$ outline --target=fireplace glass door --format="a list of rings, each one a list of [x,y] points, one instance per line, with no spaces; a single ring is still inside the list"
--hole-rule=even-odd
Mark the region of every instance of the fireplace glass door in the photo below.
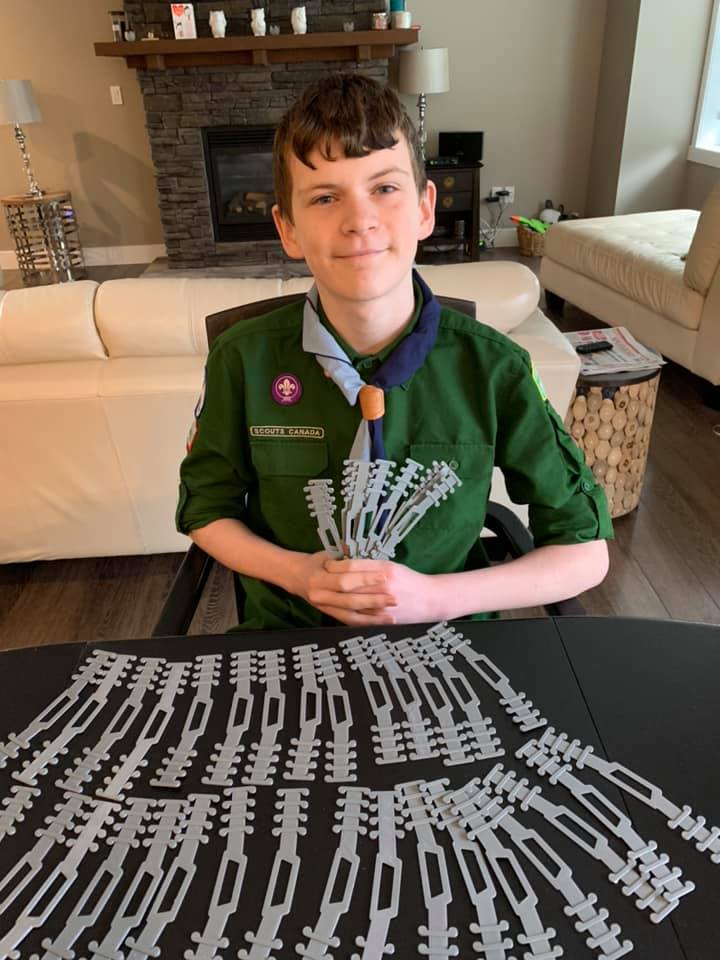
[[[275,201],[272,178],[272,147],[274,127],[227,127],[204,129],[205,154],[215,238],[217,242],[235,242],[278,238],[272,219],[271,210]]]

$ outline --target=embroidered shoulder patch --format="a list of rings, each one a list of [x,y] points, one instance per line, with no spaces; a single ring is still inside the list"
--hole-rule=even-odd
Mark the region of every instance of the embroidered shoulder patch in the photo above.
[[[532,364],[532,376],[538,390],[543,401],[547,401],[548,399],[547,395],[538,372],[534,364]]]
[[[199,426],[198,421],[204,407],[206,395],[206,391],[207,369],[205,368],[203,372],[203,381],[200,394],[194,410],[194,419],[187,436],[186,445],[187,454],[191,452],[192,446],[197,435]]]
[[[187,453],[190,453],[195,439],[198,431],[198,425],[196,419],[192,424],[188,433],[186,441],[186,449]]]
[[[204,407],[206,396],[207,372],[207,368],[205,368],[203,372],[203,381],[199,398],[195,407],[194,413],[196,421],[198,420]]]

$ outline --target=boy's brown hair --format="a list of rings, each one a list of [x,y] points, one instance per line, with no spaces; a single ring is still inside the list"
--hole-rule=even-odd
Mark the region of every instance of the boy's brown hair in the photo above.
[[[273,167],[275,196],[281,215],[292,224],[292,182],[288,161],[291,151],[305,166],[313,167],[307,157],[316,147],[325,159],[332,160],[331,149],[334,141],[339,142],[346,158],[362,157],[375,150],[391,148],[398,142],[398,132],[405,137],[408,144],[418,194],[422,194],[427,182],[420,144],[415,128],[394,91],[363,75],[335,73],[318,81],[308,88],[286,113],[276,130],[273,149]]]

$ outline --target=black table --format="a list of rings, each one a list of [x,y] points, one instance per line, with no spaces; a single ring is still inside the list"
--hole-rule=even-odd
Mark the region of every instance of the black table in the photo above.
[[[625,619],[566,618],[455,624],[478,650],[486,653],[508,676],[516,690],[525,690],[554,728],[595,747],[598,755],[620,762],[662,788],[663,794],[679,805],[687,803],[711,825],[720,825],[720,722],[717,709],[717,685],[720,674],[720,628],[692,623]],[[641,836],[653,840],[697,887],[662,924],[655,925],[607,880],[607,870],[530,814],[530,821],[569,863],[580,887],[598,894],[598,901],[622,927],[622,936],[634,940],[636,960],[716,960],[720,953],[720,867],[667,827],[662,816],[603,781],[595,780],[608,798],[627,811]],[[94,648],[184,661],[201,653],[227,653],[241,649],[272,649],[310,643],[327,646],[359,633],[348,628],[200,637],[184,637],[22,649],[3,653],[0,659],[0,742],[21,729],[68,684],[71,672]],[[379,767],[370,762],[369,750],[359,757],[359,784],[381,789],[409,780],[449,777],[454,787],[489,771],[491,762],[447,768],[433,761]],[[557,929],[567,957],[593,956],[562,912],[563,901],[530,866],[526,870],[539,897],[540,918]],[[493,691],[481,690],[484,708],[492,717],[508,753],[502,762],[543,787],[543,793],[566,804],[568,795],[532,774],[512,753],[526,740],[541,733],[521,734],[501,711]],[[177,941],[168,927],[165,956],[180,956],[188,945],[187,930],[198,929],[215,878],[208,877],[205,902],[195,895],[187,905],[185,933],[178,925]],[[418,937],[401,914],[392,928],[398,958],[417,956]],[[19,833],[0,842],[0,881],[24,847]],[[43,784],[43,799],[28,816],[28,823],[48,812],[55,773],[49,773]],[[389,639],[420,635],[422,626],[387,629]],[[0,771],[0,798],[7,796],[11,782],[8,768]],[[326,872],[319,867],[319,892],[303,890],[299,898],[321,896]],[[40,943],[34,934],[22,946],[23,957]],[[320,803],[329,802],[330,788],[318,783]],[[283,956],[294,956],[294,940],[287,940]],[[357,951],[353,949],[329,951],[339,958]],[[188,780],[188,791],[208,789]],[[10,924],[0,918],[0,940]],[[210,743],[218,738],[218,729],[207,732]],[[514,954],[519,958],[526,949],[516,944]],[[53,935],[63,926],[54,916]],[[235,957],[239,943],[223,955]],[[313,918],[298,917],[299,928]],[[352,701],[361,715],[360,696]],[[510,911],[504,914],[518,931]],[[320,863],[322,846],[314,850]]]

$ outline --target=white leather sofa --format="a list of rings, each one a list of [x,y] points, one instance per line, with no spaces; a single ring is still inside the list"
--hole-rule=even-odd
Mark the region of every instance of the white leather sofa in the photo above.
[[[610,325],[627,327],[641,341],[715,385],[720,384],[720,182],[705,202],[702,213],[695,210],[670,210],[564,222],[553,225],[548,232],[539,277],[545,289]]]
[[[247,302],[307,289],[310,280],[140,278],[97,283],[88,281],[12,291],[0,296],[0,562],[61,558],[184,551],[190,542],[174,529],[178,471],[199,391],[207,345],[204,320],[208,314]],[[475,300],[479,319],[505,331],[530,352],[553,405],[564,416],[580,365],[566,340],[538,309],[539,287],[535,274],[516,262],[421,267],[421,272],[436,293]],[[492,498],[509,503],[500,476]]]

